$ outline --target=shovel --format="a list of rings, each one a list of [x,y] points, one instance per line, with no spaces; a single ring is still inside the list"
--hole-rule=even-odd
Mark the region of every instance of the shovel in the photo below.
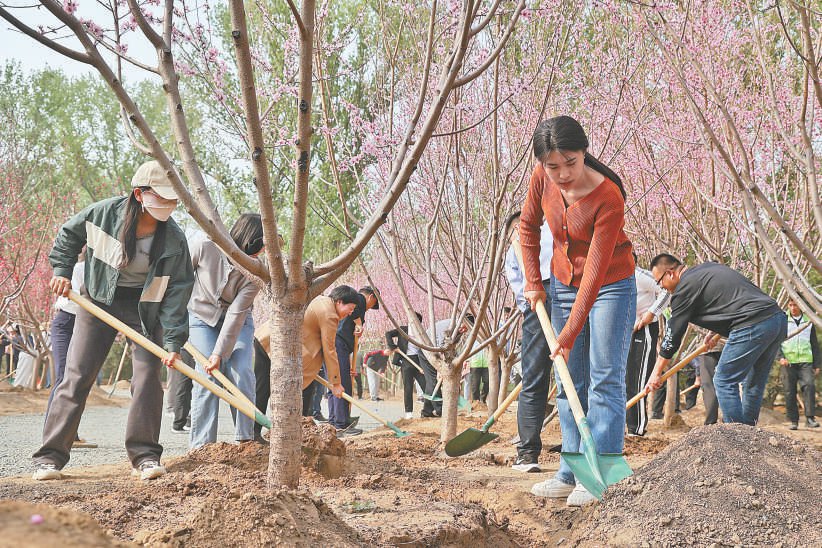
[[[599,500],[607,487],[629,477],[633,472],[622,454],[597,454],[595,443],[565,361],[561,354],[554,358],[554,364],[575,419],[581,438],[582,453],[574,452],[561,452],[562,456],[566,461],[574,474],[576,480]],[[540,302],[537,307],[537,314],[552,352],[559,346],[544,304]]]
[[[438,379],[438,380],[433,390],[431,395],[423,393],[422,397],[433,402],[442,402],[444,398],[436,396],[436,394],[440,387],[442,383],[442,379]],[[464,410],[470,407],[470,402],[464,398],[460,393],[458,396],[458,410]]]
[[[675,374],[681,369],[690,363],[694,359],[708,350],[708,344],[701,344],[698,348],[681,360],[674,366],[668,369],[664,374],[660,376],[660,383],[662,383]],[[652,391],[644,389],[628,401],[626,405],[626,409],[629,409]],[[714,343],[718,342],[722,335],[717,334],[711,339]]]
[[[445,451],[447,455],[453,457],[465,455],[498,438],[498,434],[489,432],[490,428],[507,409],[518,396],[522,388],[521,381],[508,396],[480,429],[473,428],[469,428],[455,437],[446,444]]]
[[[74,291],[70,291],[68,297],[72,301],[97,318],[118,331],[156,356],[162,359],[168,354],[165,350],[146,337],[84,297]],[[216,395],[259,424],[270,429],[271,423],[268,418],[253,407],[248,405],[217,385],[200,373],[188,366],[182,360],[176,359],[172,367],[197,382]]]
[[[380,417],[365,407],[354,400],[347,394],[343,392],[342,397],[345,400],[350,404],[358,408],[393,431],[397,437],[405,437],[411,434],[402,430],[392,423]],[[319,376],[315,376],[314,379],[329,390],[332,390],[332,385],[327,381]]]
[[[595,443],[564,357],[560,353],[554,360],[555,370],[558,374],[580,434],[583,452],[562,452],[561,454],[573,472],[576,480],[592,494],[599,500],[608,486],[620,481],[633,473],[623,455],[619,454],[598,454]],[[558,348],[558,342],[543,302],[538,302],[536,312],[552,353]],[[517,240],[513,244],[521,271],[525,273],[520,245]]]
[[[256,408],[255,404],[249,400],[247,396],[218,369],[215,368],[210,374],[220,382],[224,388],[225,388],[238,399],[244,402],[249,406]],[[211,366],[210,362],[207,357],[198,350],[189,340],[183,348],[188,351],[201,366],[205,369]]]

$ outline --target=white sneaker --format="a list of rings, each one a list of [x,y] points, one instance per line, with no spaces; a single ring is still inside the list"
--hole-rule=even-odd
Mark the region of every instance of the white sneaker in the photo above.
[[[49,463],[38,463],[33,474],[32,479],[37,481],[50,480],[58,480],[62,479],[62,475],[61,471],[57,469],[56,465]]]
[[[554,477],[539,483],[534,484],[531,490],[531,493],[536,496],[552,498],[567,498],[575,489],[574,485],[566,483]]]
[[[404,416],[405,419],[412,419],[413,417],[413,413],[409,412],[406,412]]]
[[[142,480],[149,480],[157,478],[166,474],[166,469],[158,461],[152,460],[148,460],[141,463],[138,467],[133,469],[132,472],[132,477],[138,477]]]
[[[587,491],[587,489],[579,482],[568,497],[566,501],[567,506],[572,507],[580,507],[598,500],[594,495]]]
[[[512,467],[515,470],[527,473],[541,472],[541,470],[536,459],[531,455],[527,455],[522,457],[517,457]]]

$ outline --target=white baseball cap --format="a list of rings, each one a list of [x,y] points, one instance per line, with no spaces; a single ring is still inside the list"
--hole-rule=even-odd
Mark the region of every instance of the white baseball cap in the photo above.
[[[149,186],[157,194],[163,198],[169,200],[179,200],[178,196],[172,184],[165,171],[157,160],[151,160],[140,165],[134,174],[131,183],[131,188]]]

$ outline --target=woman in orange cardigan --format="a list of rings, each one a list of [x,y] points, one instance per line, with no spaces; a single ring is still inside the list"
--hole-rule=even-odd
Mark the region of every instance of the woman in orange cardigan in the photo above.
[[[558,333],[559,353],[564,355],[599,452],[620,454],[623,450],[626,394],[625,369],[636,305],[636,291],[631,243],[624,233],[624,192],[621,179],[609,168],[587,152],[588,139],[579,123],[571,117],[559,116],[539,123],[533,136],[534,152],[537,162],[532,174],[519,228],[526,276],[525,297],[534,309],[538,301],[548,302],[539,270],[540,227],[545,217],[554,237],[550,287],[552,325]],[[535,485],[531,490],[534,495],[567,499],[568,506],[580,506],[596,499],[575,478],[567,463],[562,458],[559,470],[553,478]],[[557,377],[559,389],[557,397],[564,451],[580,452],[580,438],[566,395]]]

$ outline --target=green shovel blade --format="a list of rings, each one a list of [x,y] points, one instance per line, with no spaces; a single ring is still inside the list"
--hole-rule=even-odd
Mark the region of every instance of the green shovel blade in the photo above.
[[[598,454],[589,428],[587,423],[587,419],[583,418],[578,424],[581,437],[582,453],[568,452],[563,452],[562,455],[574,474],[576,480],[598,499],[601,499],[604,492],[607,487],[628,477],[633,473],[625,458],[620,454]]]
[[[386,426],[390,429],[395,433],[396,437],[403,437],[411,435],[409,432],[404,431],[389,421],[386,421]]]
[[[487,432],[495,421],[493,414],[480,429],[473,428],[469,428],[455,437],[446,444],[445,451],[448,456],[453,457],[465,455],[498,438],[498,434]]]
[[[263,414],[256,410],[255,411],[255,421],[262,426],[271,429],[272,425],[270,421],[267,416]]]

